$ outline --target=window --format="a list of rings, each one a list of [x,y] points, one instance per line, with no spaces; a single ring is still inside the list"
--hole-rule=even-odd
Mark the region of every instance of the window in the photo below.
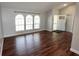
[[[16,14],[15,21],[16,31],[23,31],[24,29],[24,16],[20,14],[18,14],[17,16]]]
[[[37,15],[35,15],[34,18],[34,29],[39,29],[40,27],[40,17]]]
[[[33,29],[33,16],[31,15],[27,15],[26,18],[26,30],[30,30]]]
[[[32,15],[28,15],[24,18],[25,17],[21,14],[19,14],[15,16],[15,20],[16,32],[21,31],[29,30],[38,29],[40,28],[40,16],[39,15],[35,15],[34,18]],[[24,23],[24,21],[25,21],[25,22]]]

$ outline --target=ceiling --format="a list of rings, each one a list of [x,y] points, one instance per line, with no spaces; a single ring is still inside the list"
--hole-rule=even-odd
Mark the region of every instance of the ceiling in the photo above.
[[[46,12],[50,10],[58,5],[64,4],[64,2],[0,2],[1,6],[5,7],[10,8],[21,10],[23,10],[29,12],[40,12],[38,13],[42,12]]]

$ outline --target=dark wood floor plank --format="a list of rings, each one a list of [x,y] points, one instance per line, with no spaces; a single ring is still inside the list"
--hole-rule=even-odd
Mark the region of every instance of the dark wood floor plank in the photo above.
[[[72,38],[72,34],[68,32],[60,32],[58,33],[54,32],[42,31],[40,32],[34,33],[23,35],[13,37],[5,38],[3,47],[3,51],[2,55],[5,56],[76,56],[78,55],[70,51],[71,42]]]

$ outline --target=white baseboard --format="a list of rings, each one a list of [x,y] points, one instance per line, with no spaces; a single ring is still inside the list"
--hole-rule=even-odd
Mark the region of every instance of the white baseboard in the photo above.
[[[70,52],[71,51],[79,55],[79,51],[72,48],[70,48]]]
[[[53,30],[46,29],[46,31],[52,32]]]
[[[40,29],[40,30],[29,31],[20,33],[16,34],[18,33],[8,35],[4,35],[4,38],[9,37],[20,35],[30,33],[41,31],[45,30],[44,29]]]

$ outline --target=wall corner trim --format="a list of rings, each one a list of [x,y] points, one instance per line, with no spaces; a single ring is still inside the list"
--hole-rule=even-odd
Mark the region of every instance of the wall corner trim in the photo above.
[[[71,51],[79,55],[79,51],[75,49],[71,48],[70,47],[70,51]]]

